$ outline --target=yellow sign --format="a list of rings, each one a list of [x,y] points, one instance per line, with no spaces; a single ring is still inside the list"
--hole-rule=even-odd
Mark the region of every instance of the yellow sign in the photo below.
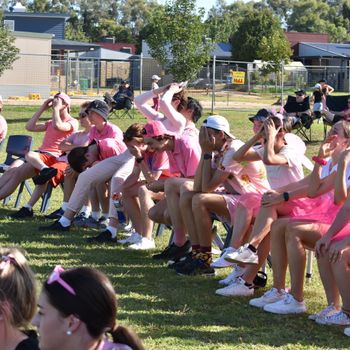
[[[232,79],[233,84],[245,84],[245,72],[233,71],[231,71]]]

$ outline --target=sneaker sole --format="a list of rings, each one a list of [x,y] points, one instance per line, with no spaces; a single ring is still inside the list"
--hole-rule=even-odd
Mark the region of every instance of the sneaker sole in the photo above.
[[[215,271],[214,273],[200,274],[186,274],[178,272],[175,273],[180,276],[184,276],[188,277],[189,276],[193,277],[197,276],[210,277],[215,277],[216,275]]]
[[[305,310],[301,310],[295,311],[297,310],[292,311],[282,310],[284,311],[278,310],[273,310],[265,309],[265,308],[264,306],[263,310],[270,313],[277,314],[286,315],[291,314],[295,314],[304,313],[306,312],[306,308]]]
[[[257,265],[258,263],[258,261],[255,262],[251,261],[247,261],[235,259],[233,259],[229,257],[225,257],[225,260],[231,263],[236,263],[241,264],[239,263],[250,265]]]

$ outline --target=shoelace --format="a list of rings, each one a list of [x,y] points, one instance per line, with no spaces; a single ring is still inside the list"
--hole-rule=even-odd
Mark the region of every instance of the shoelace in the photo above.
[[[334,307],[334,305],[332,302],[331,304],[322,310],[318,313],[317,312],[317,317],[322,317],[326,316],[329,312],[333,311]]]
[[[293,300],[294,299],[292,295],[288,293],[283,300],[284,304],[290,304]]]
[[[349,316],[342,311],[339,311],[339,312],[330,316],[325,317],[326,320],[329,321],[334,321],[332,320],[336,321],[344,319],[349,320]]]
[[[264,293],[264,297],[269,297],[274,295],[278,293],[277,289],[275,288],[273,288]]]

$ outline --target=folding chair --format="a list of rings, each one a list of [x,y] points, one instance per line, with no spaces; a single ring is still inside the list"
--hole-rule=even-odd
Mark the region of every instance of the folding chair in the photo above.
[[[4,173],[9,166],[16,160],[19,159],[24,158],[26,153],[31,150],[33,141],[31,136],[25,135],[11,135],[8,139],[6,150],[7,155],[4,163],[0,165],[0,173]],[[27,180],[24,180],[20,185],[18,191],[17,197],[15,203],[15,208],[18,208],[22,195],[24,187],[31,196],[32,194],[32,190]],[[4,198],[4,204],[8,204],[10,197]]]
[[[283,108],[287,114],[290,113],[296,113],[298,120],[294,124],[292,128],[296,130],[296,134],[301,135],[306,141],[310,142],[312,138],[311,131],[312,117],[306,112],[310,112],[310,107],[309,96],[305,97],[305,99],[300,103],[297,102],[295,96],[288,96],[287,101]]]
[[[45,213],[48,209],[50,204],[50,201],[52,193],[53,187],[51,183],[52,182],[49,182],[46,190],[43,194],[42,197],[42,201],[41,205],[40,210],[41,213]],[[64,192],[64,182],[62,182],[60,183],[60,187]]]
[[[135,114],[134,103],[132,99],[133,98],[128,98],[128,103],[123,104],[123,106],[118,105],[115,100],[114,100],[110,94],[106,93],[104,96],[104,100],[110,107],[110,117],[114,116],[119,119],[129,117],[130,119],[134,119]]]
[[[350,97],[350,95],[343,95],[339,96],[327,95],[326,98],[326,104],[328,109],[331,113],[335,114],[334,118],[336,118],[336,113],[342,111],[348,107],[348,100]],[[327,126],[331,126],[335,123],[332,121],[330,121],[325,118],[325,116],[323,116],[324,132],[324,137],[326,137],[327,131]]]

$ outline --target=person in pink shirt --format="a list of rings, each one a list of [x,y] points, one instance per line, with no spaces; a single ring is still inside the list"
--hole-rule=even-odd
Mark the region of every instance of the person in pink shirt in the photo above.
[[[145,131],[144,140],[146,144],[157,152],[166,151],[169,159],[169,169],[171,173],[179,173],[181,178],[171,178],[166,180],[163,187],[158,188],[157,181],[148,185],[148,189],[152,191],[164,191],[166,196],[165,200],[160,201],[150,210],[149,215],[154,222],[171,223],[174,229],[174,240],[175,250],[187,253],[190,248],[190,243],[186,239],[186,231],[179,206],[180,190],[182,184],[195,176],[197,167],[199,163],[201,151],[197,135],[192,134],[174,135],[169,135],[169,131],[165,127],[160,121],[153,121],[145,124]],[[154,256],[155,259],[163,258],[163,252]]]
[[[89,140],[90,144],[93,140],[99,140],[107,138],[117,138],[122,141],[123,137],[123,133],[121,129],[117,126],[109,122],[108,121],[109,108],[107,104],[103,101],[99,100],[95,100],[90,103],[87,109],[88,117],[90,121],[93,126],[90,131],[89,136]]]
[[[1,114],[3,107],[3,103],[2,96],[0,96],[0,143],[2,143],[5,139],[7,134],[8,128],[6,120]]]
[[[52,98],[47,99],[40,108],[26,124],[26,130],[33,132],[46,132],[41,146],[37,152],[31,151],[26,154],[26,163],[18,167],[8,170],[0,179],[0,198],[2,199],[12,194],[20,183],[26,179],[33,177],[33,180],[36,185],[43,185],[50,181],[55,188],[63,179],[66,163],[58,160],[62,153],[59,147],[60,143],[67,137],[78,129],[78,121],[71,117],[69,113],[70,97],[63,93],[58,93]],[[51,108],[52,111],[52,119],[44,123],[39,123],[39,119],[43,113]]]
[[[65,270],[58,264],[44,283],[38,301],[38,311],[33,321],[33,325],[37,327],[39,335],[39,349],[54,350],[58,347],[63,349],[86,350],[145,350],[137,334],[127,327],[121,326],[119,320],[117,323],[117,300],[115,291],[110,280],[102,272],[90,267],[81,267]]]

